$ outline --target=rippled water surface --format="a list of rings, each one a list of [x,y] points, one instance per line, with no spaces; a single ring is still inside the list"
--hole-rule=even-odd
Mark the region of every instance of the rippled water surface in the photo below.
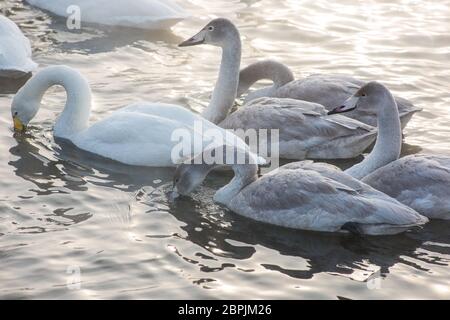
[[[450,298],[450,222],[432,222],[422,230],[394,237],[363,238],[287,230],[259,224],[238,216],[211,202],[212,193],[229,179],[229,174],[214,173],[194,197],[170,204],[165,193],[173,170],[135,168],[99,159],[53,140],[52,125],[66,98],[61,89],[53,88],[45,97],[43,106],[26,137],[13,135],[9,109],[12,95],[0,93],[0,298],[341,298]],[[406,131],[404,153],[431,152],[450,155],[450,68],[450,0],[364,0],[314,1],[292,0],[188,0],[182,2],[193,17],[175,26],[171,31],[155,33],[121,28],[102,28],[84,25],[82,31],[72,32],[66,29],[65,21],[14,0],[0,0],[1,11],[17,23],[32,41],[35,59],[42,66],[64,64],[77,68],[89,79],[95,99],[92,121],[98,120],[120,107],[138,100],[174,102],[199,111],[206,105],[216,77],[220,55],[218,48],[203,46],[179,49],[177,43],[196,32],[211,18],[221,15],[232,19],[240,28],[243,40],[243,65],[269,56],[288,64],[298,77],[314,73],[347,73],[384,82],[397,94],[412,100],[425,110],[413,118]],[[66,286],[76,280],[77,269],[81,272],[80,286]]]

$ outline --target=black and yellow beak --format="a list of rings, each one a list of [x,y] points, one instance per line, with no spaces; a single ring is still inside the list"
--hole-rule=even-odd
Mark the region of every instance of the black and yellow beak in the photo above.
[[[14,128],[15,131],[24,132],[26,129],[26,127],[22,122],[17,116],[13,116],[13,120]]]

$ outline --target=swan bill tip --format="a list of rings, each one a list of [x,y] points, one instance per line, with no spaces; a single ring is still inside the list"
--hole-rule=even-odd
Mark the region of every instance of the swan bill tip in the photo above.
[[[187,40],[182,42],[183,43],[178,44],[178,47],[186,47],[199,45],[204,43],[204,39],[199,40],[194,38],[192,38]]]

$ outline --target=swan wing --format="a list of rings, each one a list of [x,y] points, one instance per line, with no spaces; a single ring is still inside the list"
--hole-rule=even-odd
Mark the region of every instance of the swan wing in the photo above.
[[[299,100],[285,99],[261,98],[239,109],[227,117],[219,126],[226,128],[256,129],[279,129],[280,147],[280,157],[293,159],[318,158],[324,159],[351,158],[360,154],[376,139],[376,129],[352,119],[339,115],[327,116],[324,108],[320,105]]]
[[[245,188],[231,201],[230,209],[240,214],[259,221],[291,228],[331,232],[340,231],[347,223],[357,224],[363,233],[374,234],[397,233],[414,226],[424,224],[428,220],[416,212],[393,199],[350,177],[331,166],[328,170],[326,165],[320,165],[320,172],[316,171],[317,167],[309,161],[295,168],[282,168],[264,176]]]
[[[317,103],[323,105],[327,110],[331,110],[336,107],[342,104],[362,86],[366,82],[347,75],[326,75],[314,74],[302,79],[293,81],[278,89],[275,94],[276,97],[285,98],[290,98]],[[376,112],[371,105],[364,101],[361,101],[358,108],[345,114],[346,116],[360,121],[373,126],[377,126],[377,121]],[[415,113],[421,111],[422,109],[413,105],[410,101],[399,97],[395,97],[398,107],[403,129]]]
[[[136,103],[115,112],[108,117],[96,123],[78,135],[73,138],[73,142],[80,148],[126,164],[148,166],[174,166],[184,158],[192,156],[190,146],[195,143],[200,143],[199,153],[205,148],[216,147],[225,144],[248,150],[248,147],[243,140],[204,119],[200,116],[180,106],[166,104],[148,103]],[[173,157],[171,152],[182,142],[176,138],[181,136],[187,139],[189,150],[183,149]],[[216,134],[224,137],[225,141],[218,139]],[[264,159],[258,158],[260,164],[265,163]],[[214,132],[208,131],[215,128]]]
[[[381,191],[395,198],[402,203],[409,206],[427,217],[433,218],[450,219],[450,157],[430,155],[411,155],[400,159],[389,164],[377,170],[363,179],[364,182]]]

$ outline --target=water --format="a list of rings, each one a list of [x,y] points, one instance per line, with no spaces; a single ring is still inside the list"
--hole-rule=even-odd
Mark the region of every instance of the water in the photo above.
[[[14,136],[9,110],[12,94],[0,94],[0,298],[331,298],[450,298],[450,222],[435,221],[429,224],[423,230],[393,237],[363,238],[287,230],[258,224],[231,213],[211,201],[212,193],[229,179],[229,174],[213,174],[193,199],[170,204],[166,194],[173,170],[135,168],[105,161],[52,140],[52,124],[64,101],[62,89],[54,88],[46,96],[42,107],[27,136]],[[179,42],[195,33],[213,17],[220,15],[230,18],[239,25],[243,38],[243,65],[269,56],[288,64],[298,77],[313,73],[350,73],[364,79],[376,79],[385,83],[397,94],[412,100],[425,110],[413,118],[406,131],[404,153],[431,152],[450,155],[449,104],[450,69],[450,1],[388,0],[356,1],[200,0],[182,1],[194,17],[163,34],[119,28],[101,28],[85,25],[82,31],[70,32],[65,27],[65,21],[13,0],[1,0],[1,11],[17,23],[32,41],[36,60],[42,66],[64,64],[77,68],[89,79],[95,98],[92,122],[119,108],[137,100],[159,101],[180,104],[198,111],[206,105],[216,77],[220,55],[218,48],[204,46],[182,49],[176,48]]]

